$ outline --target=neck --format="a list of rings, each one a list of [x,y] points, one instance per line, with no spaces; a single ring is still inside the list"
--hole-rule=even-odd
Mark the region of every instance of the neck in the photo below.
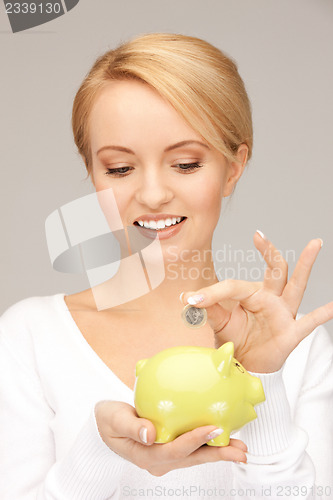
[[[177,259],[168,260],[164,257],[157,259],[155,253],[155,259],[151,258],[151,255],[143,259],[137,254],[125,259],[121,259],[118,271],[111,279],[93,288],[94,297],[98,309],[112,308],[112,310],[130,312],[143,312],[155,317],[163,317],[168,310],[178,317],[183,307],[179,299],[180,292],[194,291],[218,282],[214,267],[211,250],[207,249],[196,252],[195,257],[190,258],[189,254],[181,260]]]

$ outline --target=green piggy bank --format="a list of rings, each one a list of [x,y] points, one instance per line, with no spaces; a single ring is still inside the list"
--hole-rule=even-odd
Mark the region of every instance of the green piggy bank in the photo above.
[[[232,342],[227,342],[218,349],[204,347],[184,346],[170,348],[162,351],[150,358],[138,361],[136,365],[136,378],[134,390],[134,402],[138,416],[149,419],[154,425],[156,429],[156,443],[164,443],[172,441],[178,436],[197,427],[208,425],[214,425],[223,429],[222,434],[206,443],[213,446],[225,446],[229,444],[231,431],[237,430],[247,423],[256,418],[255,405],[264,401],[265,397],[262,384],[259,378],[249,374],[246,370],[234,357],[234,346]]]

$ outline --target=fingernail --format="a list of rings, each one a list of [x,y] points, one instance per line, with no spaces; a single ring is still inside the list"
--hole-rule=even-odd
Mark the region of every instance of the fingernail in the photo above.
[[[204,296],[200,294],[196,295],[194,295],[189,297],[187,300],[187,302],[191,305],[195,305],[203,301],[204,300]]]
[[[266,238],[263,232],[257,229],[256,231],[261,237],[262,238],[265,240],[266,240]]]
[[[219,428],[216,429],[208,434],[206,440],[207,438],[207,442],[208,441],[217,437],[223,433],[223,429]]]
[[[182,303],[182,298],[184,294],[184,292],[181,292],[180,297],[179,295],[179,299]]]
[[[321,243],[321,248],[323,245],[323,241],[320,237],[319,239]]]
[[[143,443],[147,444],[147,429],[146,427],[142,427],[139,432],[139,434],[140,438]]]
[[[245,451],[246,460],[245,462],[239,461],[234,461],[234,463],[238,464],[245,465],[247,464],[248,456],[246,452]]]

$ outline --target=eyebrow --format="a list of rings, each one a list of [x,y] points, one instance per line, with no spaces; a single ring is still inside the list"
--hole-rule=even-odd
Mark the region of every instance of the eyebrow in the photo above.
[[[202,142],[195,140],[185,140],[172,145],[167,147],[164,151],[164,152],[168,152],[175,149],[185,146],[193,144],[197,144],[202,146],[206,148],[206,149],[210,149],[209,146]],[[135,155],[134,151],[131,150],[122,146],[112,145],[106,145],[108,146],[104,146],[97,151],[96,154],[97,155],[104,150],[114,150],[124,152],[130,154]]]

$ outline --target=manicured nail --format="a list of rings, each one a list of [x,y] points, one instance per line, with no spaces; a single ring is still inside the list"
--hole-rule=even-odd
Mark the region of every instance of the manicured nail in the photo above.
[[[207,442],[208,441],[217,437],[221,434],[223,433],[223,429],[219,428],[216,429],[208,434],[206,440],[207,438]]]
[[[200,294],[196,295],[194,295],[189,297],[187,300],[187,302],[191,305],[195,305],[203,301],[204,300],[204,296]]]
[[[147,444],[147,429],[146,427],[142,427],[139,432],[139,434],[140,438],[143,443]]]
[[[181,292],[180,297],[179,295],[179,299],[182,303],[182,298],[184,294],[184,292]]]
[[[248,457],[248,455],[245,451],[246,461],[244,462],[238,461],[234,461],[235,464],[247,465]]]
[[[263,232],[257,229],[256,231],[261,237],[262,238],[265,240],[266,240],[266,238]]]
[[[319,239],[321,243],[321,248],[323,245],[323,241],[320,237]]]

